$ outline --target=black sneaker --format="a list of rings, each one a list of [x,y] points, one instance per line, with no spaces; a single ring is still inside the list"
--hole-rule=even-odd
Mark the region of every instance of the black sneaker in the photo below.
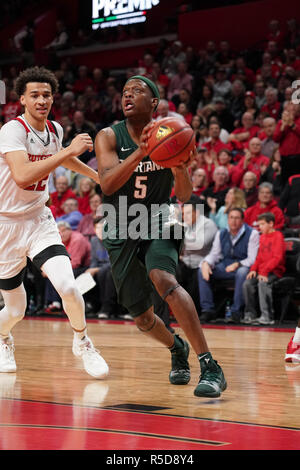
[[[200,363],[201,371],[200,379],[198,384],[194,391],[194,395],[198,397],[219,397],[223,391],[227,389],[227,384],[222,370],[216,361],[212,358],[211,353],[207,353],[202,355],[199,359]]]
[[[189,351],[189,346],[187,342],[178,335],[174,335],[174,345],[172,349],[169,350],[171,351],[172,367],[169,376],[170,383],[177,385],[185,385],[189,383],[190,379],[190,369],[188,361]]]

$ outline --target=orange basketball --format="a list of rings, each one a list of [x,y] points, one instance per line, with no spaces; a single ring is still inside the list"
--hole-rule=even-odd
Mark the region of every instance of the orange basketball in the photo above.
[[[184,119],[171,117],[167,117],[156,122],[151,132],[148,142],[149,155],[152,160],[159,165],[166,168],[176,167],[189,159],[190,151],[194,149],[195,143],[195,137],[193,129],[191,127]]]

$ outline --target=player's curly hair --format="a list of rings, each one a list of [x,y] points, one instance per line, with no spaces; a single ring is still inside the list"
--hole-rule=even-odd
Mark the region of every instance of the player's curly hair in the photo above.
[[[25,93],[27,83],[32,82],[45,83],[49,83],[51,87],[52,94],[55,94],[58,90],[59,86],[58,81],[54,73],[47,69],[43,67],[34,66],[34,67],[28,68],[21,72],[16,81],[15,86],[15,90],[19,97]]]

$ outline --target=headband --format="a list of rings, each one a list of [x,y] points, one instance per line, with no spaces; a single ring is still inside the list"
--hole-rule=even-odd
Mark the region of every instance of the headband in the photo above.
[[[158,88],[156,84],[145,76],[136,75],[129,78],[126,83],[131,80],[135,79],[143,81],[149,87],[152,92],[154,96],[154,97],[158,99],[158,103],[160,100],[160,96]],[[156,105],[156,107],[155,110],[157,107]]]

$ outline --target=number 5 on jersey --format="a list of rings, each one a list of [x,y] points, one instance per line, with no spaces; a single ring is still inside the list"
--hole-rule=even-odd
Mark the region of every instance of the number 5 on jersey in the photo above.
[[[137,176],[135,181],[135,185],[134,198],[139,199],[143,199],[146,197],[147,189],[147,185],[145,184],[148,178],[148,176]]]

